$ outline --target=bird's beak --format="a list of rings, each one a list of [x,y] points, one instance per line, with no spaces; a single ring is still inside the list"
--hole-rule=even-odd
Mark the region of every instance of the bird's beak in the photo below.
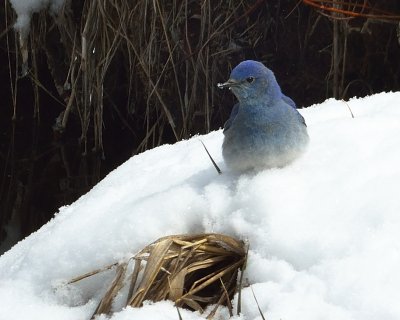
[[[235,81],[236,80],[229,79],[229,80],[223,83],[218,83],[217,86],[219,89],[229,88],[239,85],[239,82]]]

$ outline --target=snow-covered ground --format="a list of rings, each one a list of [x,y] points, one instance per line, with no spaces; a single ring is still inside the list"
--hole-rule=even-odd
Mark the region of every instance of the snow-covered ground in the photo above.
[[[400,93],[384,93],[364,98],[347,102],[356,117],[352,118],[346,103],[332,99],[300,111],[308,122],[310,145],[305,155],[288,167],[239,175],[226,171],[221,157],[222,130],[171,145],[165,145],[132,158],[111,173],[88,193],[72,204],[61,208],[53,220],[0,257],[0,320],[38,319],[42,320],[89,319],[98,301],[97,286],[105,276],[96,276],[75,285],[62,285],[69,279],[133,255],[144,246],[162,236],[183,233],[215,232],[228,234],[249,241],[250,249],[245,277],[252,286],[264,315],[270,320],[357,319],[361,320],[400,319],[400,119]],[[128,308],[113,314],[111,320],[140,319],[178,319],[177,311],[169,301],[154,304],[150,303],[139,309]],[[237,319],[261,319],[250,288],[244,288],[241,314]],[[199,140],[204,142],[224,172],[220,177],[211,164]],[[201,315],[182,309],[182,316],[184,320],[202,319]],[[227,311],[221,310],[219,318],[228,319]]]

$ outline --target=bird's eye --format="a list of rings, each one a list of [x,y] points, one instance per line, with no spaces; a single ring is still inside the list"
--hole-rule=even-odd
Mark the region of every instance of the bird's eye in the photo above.
[[[255,79],[255,78],[251,76],[247,78],[246,77],[246,81],[249,83],[253,83]]]

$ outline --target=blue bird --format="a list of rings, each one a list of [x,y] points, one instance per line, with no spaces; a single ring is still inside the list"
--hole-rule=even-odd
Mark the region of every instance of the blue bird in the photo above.
[[[224,161],[230,170],[239,171],[278,167],[282,167],[289,164],[301,155],[305,150],[309,140],[305,120],[296,109],[294,101],[283,94],[272,71],[259,62],[250,60],[242,62],[233,69],[227,82],[218,84],[219,88],[229,88],[238,100],[224,126],[224,139],[222,147]]]

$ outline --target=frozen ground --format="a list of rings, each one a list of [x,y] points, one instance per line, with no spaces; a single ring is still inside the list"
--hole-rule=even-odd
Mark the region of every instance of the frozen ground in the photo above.
[[[222,132],[218,131],[171,145],[165,145],[132,158],[111,173],[88,193],[72,204],[61,208],[53,220],[0,257],[0,320],[39,320],[88,319],[100,298],[96,292],[101,276],[74,286],[63,286],[66,280],[125,258],[161,236],[180,233],[219,232],[247,240],[250,244],[248,267],[245,274],[267,319],[383,320],[400,319],[400,159],[400,93],[383,93],[361,99],[354,99],[348,102],[355,116],[353,120],[345,102],[332,100],[301,110],[307,122],[311,141],[308,150],[302,158],[286,168],[236,175],[225,170],[221,155]],[[167,301],[136,309],[128,308],[114,314],[111,320],[144,319],[178,319],[175,308]],[[260,319],[251,291],[247,287],[243,292],[243,314],[235,319]],[[202,147],[200,139],[204,142],[224,172],[221,176],[216,173]],[[202,319],[202,315],[183,310],[182,317],[186,320]],[[227,310],[222,310],[218,318],[227,319]]]

